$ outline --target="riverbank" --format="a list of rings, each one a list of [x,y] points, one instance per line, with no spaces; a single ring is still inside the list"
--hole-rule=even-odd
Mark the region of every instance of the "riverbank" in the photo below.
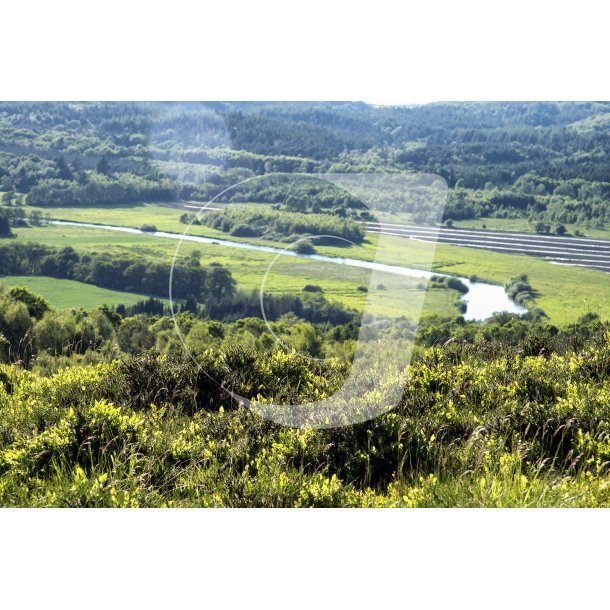
[[[550,323],[559,326],[574,324],[584,313],[596,313],[603,319],[610,319],[610,278],[607,273],[590,269],[551,264],[543,259],[523,254],[496,252],[441,243],[435,245],[399,236],[386,236],[380,241],[378,235],[368,233],[366,241],[360,246],[349,248],[349,258],[382,262],[390,265],[403,266],[466,278],[477,276],[480,281],[502,286],[518,275],[527,274],[537,294],[530,306],[544,310]],[[180,233],[188,229],[189,233],[219,240],[227,238],[226,234],[205,226],[187,226],[179,222],[180,210],[155,204],[139,204],[129,206],[67,207],[35,208],[55,219],[88,223],[124,226],[137,229],[144,223],[154,224],[159,230]],[[53,245],[72,245],[81,244],[87,247],[104,243],[105,231],[84,231],[64,227],[65,239],[43,228],[16,229],[19,237]],[[234,249],[220,247],[213,259],[230,268],[232,272],[246,288],[257,289],[261,282],[254,282],[265,254],[252,251],[239,262],[235,262]],[[334,277],[334,288],[340,295],[341,302],[350,307],[362,308],[362,293],[355,293],[354,288],[358,269],[344,267],[341,277]],[[454,316],[456,310],[441,291],[428,291],[426,299],[426,313]],[[149,251],[163,251],[164,255],[175,249],[170,241],[159,239],[144,246],[144,241],[136,247]],[[119,250],[121,246],[130,248],[136,236],[117,233],[107,247]],[[277,285],[276,290],[300,290],[297,280],[288,271]],[[344,257],[347,249],[336,246],[315,246],[319,254],[336,257]],[[233,242],[247,241],[265,246],[284,247],[276,242],[230,237]],[[196,243],[184,244],[184,253],[198,247]],[[297,267],[300,274],[308,275],[304,268]],[[280,260],[274,271],[279,271],[282,264]],[[285,267],[296,267],[289,260]],[[351,283],[342,281],[348,275]]]
[[[250,250],[285,256],[314,260],[325,263],[344,265],[426,280],[436,274],[431,271],[344,257],[336,257],[318,254],[306,254],[298,253],[288,247],[280,248],[230,240],[213,238],[196,235],[181,234],[164,231],[144,231],[130,227],[93,223],[54,220],[50,223],[60,226],[72,226],[134,234],[148,235],[168,239],[206,244],[215,244],[232,248]],[[457,276],[470,290],[461,298],[467,306],[463,316],[468,320],[483,320],[496,313],[502,312],[517,313],[524,313],[528,310],[513,301],[507,294],[503,287],[483,282],[472,282],[467,278]]]

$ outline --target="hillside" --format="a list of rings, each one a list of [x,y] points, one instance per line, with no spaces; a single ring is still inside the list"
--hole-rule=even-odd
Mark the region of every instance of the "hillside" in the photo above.
[[[331,430],[281,428],[235,403],[220,387],[224,382],[249,397],[260,391],[273,400],[305,400],[318,390],[334,392],[346,369],[326,364],[312,370],[308,361],[285,353],[263,358],[248,350],[208,351],[201,359],[207,374],[187,360],[168,360],[151,355],[100,365],[69,368],[47,378],[5,367],[0,372],[0,505],[9,506],[133,507],[137,506],[328,507],[466,507],[609,506],[608,444],[610,335],[602,330],[588,341],[566,338],[560,341],[533,334],[510,350],[488,342],[472,349],[459,344],[425,351],[408,370],[409,382],[397,408],[366,424]],[[286,367],[290,369],[291,382],[280,380]]]
[[[312,103],[80,103],[0,103],[0,506],[225,506],[229,507],[372,506],[609,506],[608,444],[610,352],[610,166],[610,102],[446,103],[392,108],[340,101]],[[356,423],[315,414],[301,427],[280,426],[263,416],[273,404],[290,413],[328,403],[348,379],[357,392],[337,395],[360,416]],[[358,192],[316,180],[326,173],[396,175],[370,189],[371,212]],[[413,173],[432,174],[410,191],[398,179]],[[371,417],[369,407],[381,404],[384,412]]]

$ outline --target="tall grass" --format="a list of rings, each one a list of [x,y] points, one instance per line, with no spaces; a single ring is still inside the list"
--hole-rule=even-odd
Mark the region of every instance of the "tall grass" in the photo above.
[[[289,403],[335,392],[347,370],[336,362],[316,363],[288,354],[263,355],[245,350],[208,351],[200,355],[202,369],[188,361],[149,355],[97,365],[76,366],[45,377],[5,364],[0,372],[0,504],[4,506],[92,506],[447,507],[603,506],[610,505],[610,335],[601,333],[573,349],[565,345],[557,352],[550,343],[533,355],[527,355],[526,344],[504,349],[501,355],[492,348],[450,345],[423,351],[408,369],[408,382],[400,405],[383,416],[355,426],[323,431],[285,428],[272,424],[232,401],[222,386],[246,396],[261,396]]]

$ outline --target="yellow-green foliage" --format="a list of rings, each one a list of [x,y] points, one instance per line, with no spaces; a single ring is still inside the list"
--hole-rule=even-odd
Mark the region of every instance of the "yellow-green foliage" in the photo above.
[[[347,370],[336,363],[321,364],[280,352],[269,355],[234,349],[203,352],[199,367],[190,362],[152,355],[101,365],[72,367],[47,378],[6,365],[0,369],[0,505],[9,506],[270,506],[274,507],[603,506],[610,505],[610,335],[597,335],[577,351],[546,352],[527,357],[521,345],[500,356],[487,349],[457,345],[425,350],[406,372],[407,384],[400,406],[372,421],[339,429],[318,431],[279,427],[236,404],[219,386],[262,401],[303,401],[335,392]]]

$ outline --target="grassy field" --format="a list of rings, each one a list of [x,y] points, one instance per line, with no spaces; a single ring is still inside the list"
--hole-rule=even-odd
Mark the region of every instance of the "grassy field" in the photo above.
[[[610,319],[610,275],[601,271],[568,266],[551,264],[539,259],[523,255],[508,255],[443,245],[438,245],[436,253],[435,269],[443,272],[468,276],[473,274],[500,284],[519,274],[527,274],[531,284],[540,296],[535,300],[535,305],[543,309],[554,324],[563,325],[574,323],[584,312],[598,313],[603,319]]]
[[[187,226],[179,222],[179,218],[186,210],[170,206],[144,204],[132,206],[81,207],[35,208],[57,220],[70,220],[83,222],[111,224],[138,228],[143,224],[153,224],[160,230],[171,231],[183,233]],[[200,227],[193,227],[193,234]],[[225,234],[216,231],[220,236]]]
[[[534,257],[523,255],[511,255],[443,244],[438,244],[435,250],[433,267],[434,271],[468,277],[475,275],[479,278],[494,283],[503,285],[511,278],[520,274],[527,274],[533,287],[539,294],[534,305],[543,309],[554,324],[563,325],[574,323],[584,312],[593,312],[598,314],[604,319],[610,319],[610,276],[602,271],[552,264]],[[389,239],[381,257],[393,264],[400,264],[400,259],[393,254],[392,246],[393,240],[406,242],[410,245],[400,247],[412,253],[409,257],[415,267],[425,245],[398,237]]]
[[[327,298],[362,312],[367,295],[357,288],[369,285],[371,271],[357,268],[292,257],[279,257],[268,274],[265,290],[277,294],[298,294],[306,284],[315,284],[322,287]],[[145,234],[125,234],[98,229],[64,226],[45,226],[41,227],[16,229],[17,239],[61,247],[69,245],[80,251],[97,252],[136,253],[145,258],[151,257],[171,260],[176,251],[178,242]],[[259,290],[266,271],[273,262],[274,254],[249,250],[240,250],[216,244],[199,244],[185,241],[180,243],[179,257],[187,256],[194,250],[200,251],[202,264],[219,263],[227,267],[236,279],[239,287],[248,290]],[[404,315],[412,318],[419,314],[420,290],[421,280],[413,280],[390,274],[376,274],[376,281],[385,285],[388,289],[377,306],[371,309],[372,313],[394,316]],[[455,291],[447,290],[435,290],[427,292],[424,308],[426,314],[454,315],[459,313],[454,304]],[[371,259],[370,243],[366,248],[350,249],[349,256],[361,250]],[[330,253],[337,251],[342,257],[348,254],[344,248],[324,248]],[[73,294],[76,299],[72,306],[79,306],[78,294]]]
[[[485,218],[480,218],[453,222],[453,228],[476,229],[482,229],[504,231],[515,231],[529,233],[535,233],[533,225],[528,220],[523,218],[509,219]],[[573,224],[563,223],[567,230],[568,234],[574,235],[578,229],[585,237],[610,239],[610,230],[606,228],[602,229],[592,228],[588,228]]]
[[[186,225],[179,221],[180,216],[186,212],[193,214],[194,210],[186,210],[179,207],[168,205],[143,204],[130,206],[84,207],[33,208],[50,215],[52,219],[129,227],[138,229],[144,224],[153,225],[160,231],[199,236],[263,245],[272,245],[284,248],[289,244],[274,241],[249,237],[245,238],[236,237],[205,225]],[[352,256],[353,247],[346,248],[344,243],[337,241],[337,246],[315,247],[321,253],[336,256]],[[377,236],[368,235],[367,240],[359,250],[358,257],[373,261]],[[246,206],[254,208],[270,207],[259,204],[242,203],[244,204],[229,204],[235,206]]]
[[[512,219],[480,218],[478,219],[471,219],[459,221],[453,221],[452,226],[455,228],[482,229],[504,231],[516,231],[530,233],[534,233],[534,229],[527,219],[521,218]],[[567,225],[565,227],[571,232]]]
[[[452,220],[452,228],[501,231],[509,232],[511,231],[529,233],[535,233],[534,225],[525,218],[500,218],[487,217],[462,220]],[[575,235],[576,231],[580,231],[583,237],[610,239],[610,228],[597,228],[568,223],[562,223],[567,230],[568,235]],[[389,223],[412,223],[412,219],[411,214],[382,212],[375,212],[376,220]],[[556,226],[551,222],[551,230]]]
[[[434,271],[468,277],[475,275],[484,280],[500,284],[519,274],[526,273],[540,295],[535,304],[546,312],[553,323],[563,325],[575,322],[583,313],[590,311],[610,320],[610,278],[603,272],[573,267],[554,265],[531,256],[503,254],[441,244],[436,246],[398,237],[385,236],[382,243],[376,244],[377,236],[370,235],[361,247],[317,247],[318,252],[326,255],[371,260],[416,268],[426,268],[432,256]],[[364,297],[356,288],[368,284],[369,271],[316,263],[302,259],[280,259],[274,266],[270,288],[283,293],[299,291],[305,283],[316,283],[323,286],[329,298],[334,298],[350,306],[361,308]],[[71,245],[76,248],[91,250],[126,249],[147,255],[172,257],[176,249],[176,242],[147,235],[128,235],[99,230],[68,227],[42,227],[16,230],[20,238],[55,245]],[[47,210],[53,218],[138,227],[145,222],[156,225],[158,229],[183,233],[187,227],[177,220],[183,210],[157,205],[142,205],[127,207],[89,208],[51,208]],[[186,255],[194,249],[202,251],[202,262],[217,261],[230,269],[241,286],[258,290],[264,273],[273,256],[265,253],[182,241],[179,255]],[[455,313],[451,293],[435,291],[428,293],[424,310],[429,313]],[[188,233],[227,239],[227,235],[204,226],[191,226]],[[259,240],[231,240],[285,246],[281,244]],[[405,302],[410,288],[405,287]],[[394,281],[388,276],[387,283]]]
[[[113,305],[123,304],[128,305],[134,304],[146,298],[135,293],[115,291],[76,281],[37,276],[12,276],[0,277],[0,284],[8,287],[19,286],[25,286],[46,299],[51,306],[58,309],[81,307],[87,310],[91,310],[102,304]]]

